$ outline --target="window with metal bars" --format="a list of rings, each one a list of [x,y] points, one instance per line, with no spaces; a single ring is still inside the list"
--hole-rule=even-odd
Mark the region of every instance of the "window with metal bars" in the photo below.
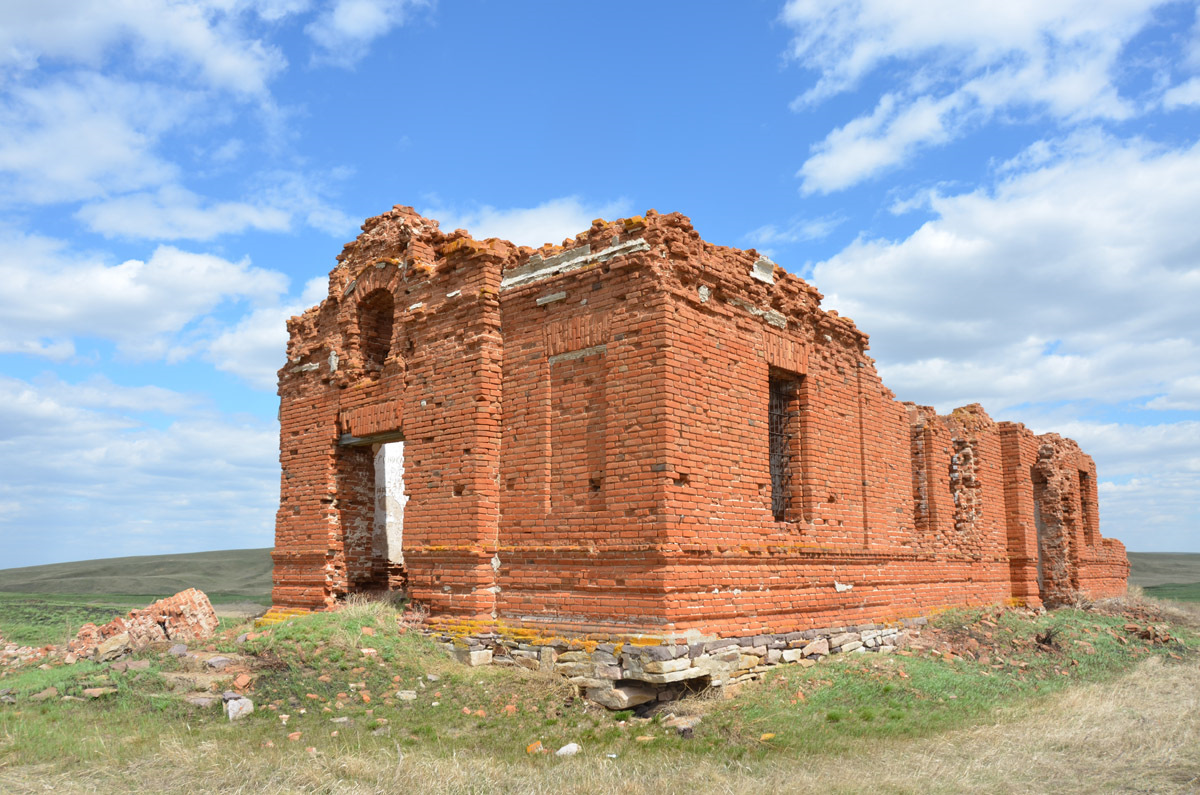
[[[799,483],[800,444],[799,377],[789,373],[772,372],[770,377],[768,418],[772,513],[776,521],[789,521],[798,518],[800,506],[793,483]]]

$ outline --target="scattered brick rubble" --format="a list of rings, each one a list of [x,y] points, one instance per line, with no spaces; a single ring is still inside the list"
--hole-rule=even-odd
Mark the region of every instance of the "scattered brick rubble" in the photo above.
[[[162,641],[190,641],[206,639],[213,635],[219,622],[211,604],[203,592],[193,588],[158,601],[143,609],[134,609],[124,618],[119,617],[102,627],[89,623],[81,627],[75,639],[68,644],[68,650],[80,656],[95,656],[101,659],[114,659],[131,649]]]

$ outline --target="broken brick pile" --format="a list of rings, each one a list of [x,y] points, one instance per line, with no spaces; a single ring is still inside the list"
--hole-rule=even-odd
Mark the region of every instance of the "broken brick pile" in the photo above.
[[[207,596],[202,591],[192,588],[155,602],[144,609],[134,609],[125,617],[118,617],[100,628],[91,622],[82,626],[75,639],[68,643],[69,651],[80,656],[91,656],[106,643],[136,648],[160,641],[195,641],[211,637],[217,628],[219,621]]]
[[[431,623],[469,621],[468,635],[518,637],[522,631],[622,637],[641,635],[686,645],[732,637],[783,636],[829,626],[875,624],[956,605],[1016,602],[1034,606],[1123,592],[1129,568],[1123,545],[1099,534],[1096,465],[1072,440],[993,420],[977,404],[940,416],[932,408],[898,402],[880,380],[864,334],[850,319],[821,308],[819,291],[757,253],[708,244],[679,213],[601,221],[560,246],[522,247],[494,238],[480,242],[400,206],[363,224],[363,233],[340,254],[322,304],[289,321],[288,363],[279,371],[282,479],[276,533],[273,603],[282,610],[326,609],[354,592],[401,588],[430,609]],[[379,445],[403,442],[403,550],[376,517]]]

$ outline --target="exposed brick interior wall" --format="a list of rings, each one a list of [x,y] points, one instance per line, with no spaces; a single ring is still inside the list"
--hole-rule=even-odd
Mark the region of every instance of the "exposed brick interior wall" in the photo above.
[[[912,615],[947,606],[1017,600],[1034,604],[1123,591],[1128,567],[1122,544],[1100,536],[1095,465],[1071,440],[994,421],[976,404],[939,417],[931,408],[899,403],[879,379],[863,333],[849,319],[820,308],[820,292],[755,253],[709,245],[679,213],[598,222],[572,240],[535,250],[494,239],[476,241],[400,206],[368,222],[338,258],[325,302],[289,322],[289,361],[280,372],[282,487],[277,523],[274,602],[280,607],[323,608],[356,591],[406,587],[435,616],[512,627],[574,632],[733,635],[784,632]],[[402,568],[373,544],[377,444],[404,440],[404,515]],[[776,384],[775,431],[772,438],[772,384]]]

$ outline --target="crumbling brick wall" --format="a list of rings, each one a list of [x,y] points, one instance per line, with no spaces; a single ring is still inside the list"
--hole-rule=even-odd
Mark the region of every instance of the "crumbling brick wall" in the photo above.
[[[492,239],[480,242],[401,207],[365,223],[363,234],[339,256],[326,301],[290,322],[289,362],[280,372],[282,488],[277,524],[275,603],[320,609],[355,591],[406,586],[434,615],[498,625],[573,632],[746,635],[883,619],[958,604],[1065,598],[1068,592],[1108,593],[1123,587],[1127,566],[1122,546],[1099,536],[1094,465],[1068,440],[1034,436],[1020,426],[994,422],[976,405],[939,417],[932,409],[899,403],[879,379],[863,333],[848,319],[820,308],[821,293],[756,253],[707,244],[679,213],[595,223],[576,238],[535,250]],[[376,445],[403,439],[405,506],[402,555],[382,555],[374,512]]]

